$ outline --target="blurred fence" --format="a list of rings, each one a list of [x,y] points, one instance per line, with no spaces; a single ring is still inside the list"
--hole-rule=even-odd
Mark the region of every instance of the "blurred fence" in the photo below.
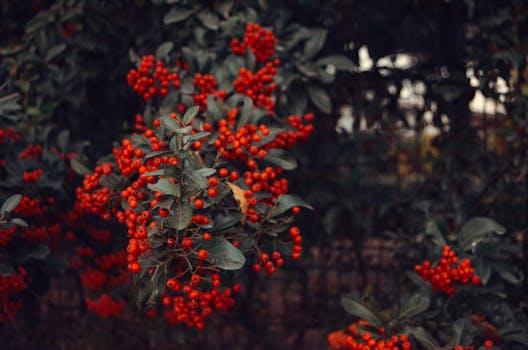
[[[397,286],[398,281],[393,273],[395,266],[389,257],[393,244],[376,240],[368,240],[361,249],[366,270],[362,271],[351,240],[340,240],[328,245],[312,247],[302,260],[277,271],[273,276],[250,274],[237,301],[235,309],[223,314],[214,314],[209,318],[203,331],[192,330],[182,326],[177,327],[165,326],[163,322],[143,318],[133,313],[125,314],[122,318],[103,319],[87,314],[84,310],[77,277],[71,274],[58,275],[52,279],[49,291],[27,312],[22,313],[15,321],[4,324],[0,330],[0,349],[146,349],[150,348],[163,349],[327,349],[326,335],[331,331],[347,325],[348,320],[340,305],[340,299],[343,294],[355,290],[364,290],[367,285],[382,286],[386,292]]]

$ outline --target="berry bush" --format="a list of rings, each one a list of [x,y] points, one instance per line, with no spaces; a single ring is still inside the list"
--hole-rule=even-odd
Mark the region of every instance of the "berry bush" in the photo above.
[[[526,204],[527,121],[527,6],[521,1],[481,2],[378,0],[371,2],[292,0],[287,1],[101,0],[34,0],[2,2],[0,38],[0,329],[7,348],[28,348],[9,333],[22,325],[46,323],[37,316],[40,303],[57,292],[56,279],[72,275],[80,302],[75,319],[81,326],[76,347],[101,347],[97,334],[107,333],[119,346],[142,336],[148,348],[162,344],[225,348],[226,343],[192,345],[194,340],[209,338],[220,321],[242,341],[243,334],[262,335],[260,348],[401,349],[524,349],[528,347]],[[370,247],[390,247],[388,252],[372,259]],[[272,300],[269,309],[258,301],[264,297]],[[373,278],[383,264],[382,279]],[[56,304],[67,303],[62,294]]]

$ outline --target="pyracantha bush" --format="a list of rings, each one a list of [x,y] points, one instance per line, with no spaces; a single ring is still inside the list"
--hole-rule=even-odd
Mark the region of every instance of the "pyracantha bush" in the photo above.
[[[433,245],[424,251],[427,256],[439,256],[436,261],[427,260],[415,266],[414,270],[406,275],[414,283],[408,297],[396,301],[393,308],[383,310],[367,297],[361,298],[357,293],[342,297],[342,304],[346,311],[359,319],[348,327],[348,332],[341,330],[330,333],[327,338],[329,346],[333,349],[424,349],[483,350],[491,348],[523,349],[528,339],[522,316],[510,305],[515,305],[515,295],[508,295],[506,283],[519,285],[523,277],[512,262],[515,257],[511,255],[515,250],[502,236],[507,231],[493,220],[483,217],[476,217],[464,224],[448,244],[436,220],[429,217],[424,228]],[[493,252],[492,247],[502,246],[503,252]],[[495,254],[495,261],[488,259]],[[510,273],[504,273],[505,266]]]
[[[276,40],[272,33],[251,22],[241,45],[259,53],[254,70],[241,66],[228,91],[219,89],[215,74],[193,72],[186,63],[169,56],[171,45],[163,44],[157,54],[167,61],[146,55],[138,61],[138,67],[129,71],[127,82],[147,103],[144,113],[135,116],[135,133],[124,138],[114,147],[112,155],[99,162],[94,171],[86,174],[82,186],[76,189],[76,208],[103,221],[117,220],[128,240],[126,255],[128,271],[132,273],[137,304],[153,316],[160,309],[166,321],[172,324],[182,323],[199,328],[204,327],[204,320],[215,310],[226,311],[234,306],[234,294],[241,290],[233,272],[247,267],[256,272],[263,270],[270,274],[283,265],[288,256],[295,260],[302,255],[302,238],[299,228],[294,225],[294,216],[300,212],[300,207],[309,207],[305,202],[288,193],[288,181],[282,172],[295,168],[295,161],[287,151],[299,141],[307,139],[313,130],[313,114],[280,116],[274,112],[274,76],[280,67],[280,61],[272,57]],[[110,282],[101,271],[88,269],[81,274],[85,288],[96,290]],[[108,304],[114,311],[119,307],[102,298],[95,307],[93,300],[88,303],[89,308],[96,310]],[[76,158],[77,170],[86,171]],[[234,44],[233,53],[240,54],[240,48]]]

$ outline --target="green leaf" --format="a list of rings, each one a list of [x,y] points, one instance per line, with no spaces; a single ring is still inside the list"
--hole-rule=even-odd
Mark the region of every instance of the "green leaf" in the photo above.
[[[62,43],[56,45],[51,47],[47,52],[45,58],[46,62],[49,62],[54,58],[63,52],[66,48],[66,44]]]
[[[318,86],[314,85],[308,85],[307,88],[308,94],[311,100],[317,108],[318,108],[323,112],[327,114],[331,113],[332,109],[332,105],[331,100],[329,96],[325,90]]]
[[[485,217],[475,217],[468,221],[460,230],[458,234],[458,243],[461,248],[465,250],[469,249],[475,244],[486,239],[490,233],[494,233],[498,235],[502,235],[505,234],[506,230],[505,228],[493,220],[489,218]]]
[[[195,118],[199,111],[199,107],[197,106],[192,106],[187,109],[183,117],[183,121],[184,125],[187,125]]]
[[[214,225],[211,231],[221,231],[231,227],[235,225],[240,222],[240,220],[245,216],[240,212],[233,212],[226,215],[219,215],[214,218]]]
[[[213,175],[217,170],[213,168],[202,168],[195,171],[195,172],[199,173],[204,176],[207,177]]]
[[[169,216],[168,221],[169,225],[173,228],[177,230],[182,230],[186,228],[190,225],[193,215],[193,211],[191,205],[187,202],[180,202],[178,206],[175,210],[174,215]]]
[[[212,133],[208,132],[197,132],[197,133],[190,135],[186,136],[186,137],[184,140],[185,143],[190,142],[201,139],[210,135]]]
[[[165,42],[159,46],[156,52],[156,57],[159,61],[160,60],[164,58],[167,57],[167,56],[173,48],[173,46],[174,46],[172,42]]]
[[[294,170],[297,166],[297,162],[295,158],[290,154],[282,150],[276,149],[272,149],[268,151],[268,152],[264,160],[279,166],[286,170]]]
[[[425,227],[425,231],[426,235],[431,236],[434,244],[441,247],[445,246],[447,244],[442,234],[442,233],[437,224],[433,218],[429,217],[426,222]]]
[[[157,169],[143,174],[140,176],[146,176],[144,177],[153,176],[161,176],[165,175],[165,169]]]
[[[454,347],[460,345],[469,345],[472,339],[472,335],[470,334],[471,324],[469,320],[465,318],[456,320],[453,324],[453,335],[450,341],[450,345]]]
[[[163,21],[165,25],[169,25],[170,24],[179,22],[184,20],[188,18],[193,12],[192,10],[182,8],[174,7],[164,16]]]
[[[304,52],[304,56],[305,60],[309,61],[320,51],[324,44],[326,39],[327,30],[323,29],[315,29],[311,31],[310,36],[305,45]]]
[[[165,128],[174,132],[178,132],[181,128],[177,120],[167,116],[164,116],[160,118],[160,121],[161,123]]]
[[[281,214],[287,211],[296,206],[304,207],[313,210],[313,208],[307,203],[301,199],[293,195],[287,194],[283,194],[277,198],[275,205],[271,212],[271,216],[276,216]]]
[[[409,320],[418,315],[424,312],[429,308],[430,304],[430,298],[419,294],[415,294],[410,298],[405,301],[402,306],[397,317],[397,319],[401,321],[405,321]]]
[[[11,224],[23,227],[27,227],[29,226],[27,222],[24,220],[20,218],[14,218],[10,220],[10,224]]]
[[[226,239],[221,237],[213,237],[208,241],[200,241],[199,246],[205,249],[209,252],[207,260],[213,265],[224,270],[236,270],[240,269],[244,266],[246,259],[242,252]]]
[[[425,330],[421,327],[409,327],[405,329],[405,332],[411,335],[427,350],[441,350],[442,348],[435,340],[430,333]]]
[[[185,173],[185,177],[186,183],[189,186],[193,188],[202,189],[207,189],[209,185],[208,186],[208,182],[207,178],[200,172],[198,171],[194,171],[191,173]]]
[[[227,111],[225,107],[221,101],[215,96],[212,94],[207,97],[207,113],[209,116],[215,120],[219,120],[220,119],[224,116],[226,115]]]
[[[380,327],[383,325],[382,321],[371,311],[363,304],[354,298],[350,296],[345,296],[341,298],[341,303],[346,312],[370,323],[375,326]]]
[[[181,196],[180,195],[180,190],[178,186],[172,182],[165,178],[161,178],[163,179],[159,179],[157,183],[153,184],[149,184],[148,183],[147,188],[152,191],[156,191],[161,193],[165,195],[169,195],[177,197]]]
[[[0,216],[4,217],[6,213],[11,213],[18,205],[21,201],[22,197],[23,196],[19,194],[15,194],[6,199],[0,209]]]
[[[78,158],[79,157],[75,157],[71,159],[70,164],[74,171],[78,174],[83,176],[91,173],[91,170],[81,162]]]
[[[206,28],[216,31],[219,27],[219,17],[215,14],[208,10],[204,10],[200,12],[199,12],[197,16]]]
[[[330,55],[319,59],[316,62],[317,65],[323,66],[330,65],[330,64],[336,67],[336,69],[340,70],[351,71],[355,68],[355,64],[352,60],[347,57],[343,55]]]

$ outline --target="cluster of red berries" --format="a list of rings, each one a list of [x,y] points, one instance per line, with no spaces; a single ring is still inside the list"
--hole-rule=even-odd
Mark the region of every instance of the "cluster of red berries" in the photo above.
[[[238,77],[234,80],[233,85],[236,92],[246,95],[251,98],[255,105],[259,107],[262,107],[271,113],[273,113],[275,106],[275,102],[272,96],[277,87],[275,83],[273,83],[274,77],[277,71],[276,67],[280,62],[276,58],[273,63],[269,62],[261,68],[255,73],[245,68],[240,68]]]
[[[83,181],[83,187],[76,188],[76,196],[77,200],[75,204],[78,211],[92,214],[106,220],[111,220],[111,215],[108,204],[114,192],[107,187],[100,187],[100,180],[102,176],[107,176],[112,172],[113,166],[111,163],[105,163],[96,167],[93,174],[86,175]]]
[[[2,301],[0,304],[0,322],[13,319],[14,315],[22,305],[21,301],[16,299],[16,295],[25,290],[27,286],[25,282],[26,272],[24,268],[20,267],[16,273],[11,275],[0,275],[0,300]]]
[[[54,223],[49,225],[36,226],[32,225],[22,228],[22,238],[26,241],[35,243],[53,241],[59,240],[61,238],[60,235],[62,231],[62,227],[58,223]]]
[[[276,270],[276,266],[280,267],[284,265],[284,261],[279,251],[276,251],[271,254],[271,259],[267,253],[261,253],[259,257],[259,262],[253,265],[253,270],[257,273],[261,271],[262,267],[264,267],[268,274],[273,274]]]
[[[256,23],[249,22],[246,27],[245,35],[241,43],[238,38],[233,38],[231,42],[231,47],[233,54],[240,55],[245,55],[248,48],[252,51],[257,62],[267,62],[275,53],[275,48],[277,41],[276,37],[271,30],[266,30]]]
[[[83,222],[81,216],[76,223],[82,223],[82,230],[86,232],[84,239],[79,235],[79,237],[72,235],[69,239],[78,244],[74,249],[75,254],[70,260],[70,266],[79,271],[82,285],[89,297],[85,300],[88,310],[97,313],[104,317],[115,316],[121,313],[125,305],[124,300],[119,300],[115,301],[109,298],[105,293],[113,289],[118,286],[126,286],[130,281],[130,275],[127,269],[126,253],[123,249],[112,253],[103,253],[99,250],[96,252],[93,247],[101,248],[107,250],[110,240],[111,231],[105,228],[97,228]],[[84,240],[84,243],[79,241]]]
[[[44,172],[42,169],[38,169],[31,171],[27,171],[23,173],[23,181],[27,183],[28,182],[37,182],[39,178]]]
[[[442,256],[437,266],[432,267],[430,261],[425,261],[423,264],[415,266],[416,273],[425,281],[430,282],[435,291],[442,291],[452,297],[456,294],[456,290],[454,282],[458,282],[462,284],[466,284],[470,282],[474,285],[479,285],[481,281],[480,277],[475,274],[474,268],[471,267],[471,263],[469,259],[463,259],[460,263],[456,254],[451,248],[450,246],[445,246],[442,252]]]
[[[21,140],[21,135],[17,133],[12,129],[11,128],[8,128],[4,129],[0,129],[0,144],[5,144],[8,140],[12,140],[13,142],[17,142]]]
[[[11,236],[16,232],[17,228],[15,225],[13,225],[9,227],[4,229],[0,228],[0,247],[2,246],[6,246],[9,242],[11,240]]]
[[[157,95],[164,96],[168,93],[168,89],[171,84],[176,88],[180,88],[181,84],[178,73],[172,72],[166,67],[162,61],[158,60],[152,55],[147,56],[143,56],[139,66],[137,69],[133,69],[128,73],[127,78],[128,85],[130,86],[140,95],[146,100],[148,100]]]
[[[19,154],[19,158],[24,159],[30,159],[37,160],[41,158],[43,153],[43,147],[40,145],[33,145],[29,144],[28,147]]]
[[[49,209],[48,205],[43,203],[39,198],[32,199],[27,196],[23,196],[20,202],[18,205],[13,211],[14,214],[23,216],[27,217],[38,216],[43,216]],[[50,204],[54,203],[54,198],[50,196],[47,198],[46,203]]]
[[[290,116],[286,119],[292,128],[292,130],[286,132],[282,132],[278,133],[275,139],[269,143],[264,146],[267,148],[290,148],[294,146],[297,142],[307,140],[313,131],[314,128],[312,123],[314,118],[314,116],[311,112],[303,116]]]
[[[215,272],[209,273],[210,277],[210,282],[206,278],[206,270],[200,274],[194,274],[189,278],[189,282],[183,285],[176,279],[170,277],[167,281],[165,295],[162,300],[163,305],[168,309],[164,314],[165,320],[171,324],[178,324],[182,323],[200,329],[204,328],[204,321],[215,309],[219,311],[227,311],[234,306],[233,292],[237,292],[241,289],[237,283],[231,288],[220,289],[222,284],[220,275]]]
[[[354,323],[349,326],[348,330],[351,334],[348,334],[342,330],[330,333],[327,338],[330,347],[335,350],[401,350],[407,350],[412,348],[407,334],[395,335],[388,337],[384,337],[384,329],[379,327],[380,338],[374,338],[370,332],[360,330],[361,325],[372,326],[367,322],[362,320],[357,323]]]
[[[207,98],[212,94],[222,100],[224,100],[227,94],[225,90],[217,90],[217,82],[215,76],[211,75],[196,73],[193,80],[193,84],[195,88],[195,92],[191,95],[193,99],[197,106],[204,107],[207,105]]]
[[[258,145],[262,138],[269,135],[270,131],[266,125],[262,124],[258,126],[253,124],[247,124],[242,126],[238,129],[236,129],[238,109],[234,108],[229,111],[227,115],[227,119],[220,119],[218,123],[218,131],[219,135],[213,144],[218,150],[222,152],[222,157],[226,160],[246,162],[248,159],[257,158],[264,158],[267,154],[266,150]],[[256,162],[248,163],[248,167],[252,169],[256,167]]]
[[[88,310],[97,314],[101,317],[105,318],[117,316],[121,314],[125,306],[124,300],[115,301],[107,294],[103,294],[97,299],[92,299],[88,297],[85,298],[86,306]]]

